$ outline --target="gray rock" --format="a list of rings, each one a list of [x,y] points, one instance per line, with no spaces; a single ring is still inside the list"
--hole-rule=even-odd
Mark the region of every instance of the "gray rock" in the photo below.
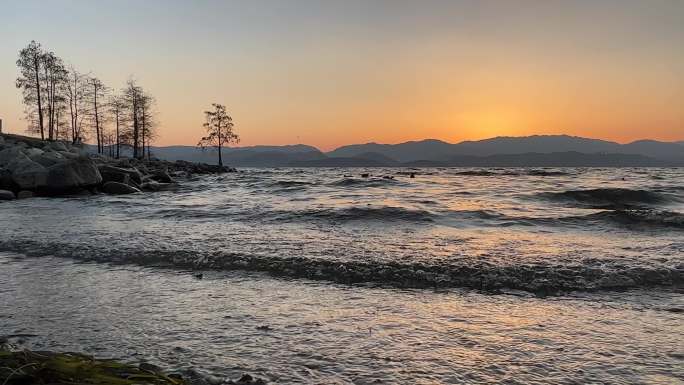
[[[69,151],[58,151],[59,154],[63,157],[67,159],[76,159],[82,156],[77,153],[76,153]]]
[[[165,171],[157,170],[152,173],[151,178],[153,180],[157,182],[166,183],[171,183],[174,181],[173,180],[169,174]]]
[[[145,191],[150,191],[154,192],[171,190],[172,189],[178,186],[177,185],[176,183],[161,183],[151,180],[147,182],[146,182],[141,185],[141,189]]]
[[[16,147],[9,147],[0,151],[0,166],[6,166],[18,157],[26,157],[20,149]]]
[[[24,150],[24,154],[30,158],[36,156],[41,155],[45,152],[41,149],[37,148],[29,148]]]
[[[32,156],[30,158],[37,163],[41,164],[45,167],[49,167],[57,163],[65,161],[65,157],[58,152],[54,151],[48,151],[50,152],[45,152],[41,154]]]
[[[43,187],[47,184],[48,170],[43,166],[35,162],[24,156],[24,158],[18,157],[6,167],[12,172],[12,180],[22,189],[34,190]]]
[[[17,199],[24,199],[31,198],[35,196],[33,192],[31,191],[25,190],[21,190],[17,195]]]
[[[55,142],[51,142],[46,145],[44,149],[47,151],[47,150],[60,151],[68,151],[68,149],[66,145],[62,142],[57,141]]]
[[[119,178],[114,174],[119,174],[124,173],[129,175],[130,181],[134,182],[137,186],[142,184],[142,175],[138,169],[132,168],[124,168],[116,167],[108,165],[102,165],[98,167],[100,172],[103,176],[103,178],[105,174],[112,176],[112,181],[119,181],[115,178]]]
[[[13,187],[13,183],[11,175],[11,171],[7,170],[3,168],[0,168],[0,189],[5,190],[12,190],[14,186]]]
[[[0,201],[5,200],[11,200],[15,199],[15,196],[13,192],[12,191],[4,190],[0,190]]]
[[[86,157],[79,158],[65,161],[56,164],[48,168],[48,174],[46,186],[49,190],[57,191],[83,187],[91,187],[102,183],[102,178],[95,163],[90,159]]]
[[[125,184],[117,182],[110,182],[103,183],[102,191],[108,194],[112,194],[116,195],[127,194],[138,193],[142,191],[132,186]]]

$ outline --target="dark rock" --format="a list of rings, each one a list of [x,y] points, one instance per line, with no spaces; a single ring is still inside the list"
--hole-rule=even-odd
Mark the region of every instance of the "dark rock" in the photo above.
[[[361,177],[364,178],[368,178],[370,175],[367,173],[363,173],[365,174],[361,174]]]
[[[138,193],[142,191],[137,188],[124,183],[114,182],[110,181],[103,184],[102,187],[102,191],[108,194],[112,194],[117,195]]]
[[[266,385],[266,381],[263,381],[265,380],[259,378],[255,378],[248,374],[243,374],[240,379],[236,381],[229,381],[228,384],[237,385]]]
[[[25,150],[24,149],[24,154],[28,157],[30,158],[36,156],[42,155],[45,152],[41,149],[37,148],[29,148]]]
[[[151,178],[153,180],[157,182],[166,183],[171,183],[174,181],[173,180],[170,176],[167,171],[163,171],[159,170],[152,173]]]
[[[12,191],[4,190],[0,190],[0,201],[7,200],[11,200],[15,199],[15,196],[13,192]]]
[[[9,147],[0,151],[0,167],[5,167],[5,168],[17,158],[21,157],[26,158],[22,151],[17,147]]]
[[[161,373],[163,369],[155,365],[147,363],[140,363],[139,365],[139,369],[143,371],[145,371],[153,373]]]
[[[44,148],[44,150],[63,151],[68,151],[68,149],[64,142],[54,141],[56,142],[51,142],[47,144]]]
[[[120,179],[121,178],[120,174],[127,174],[129,177],[131,182],[133,182],[139,187],[142,183],[142,175],[138,169],[134,168],[125,168],[117,167],[109,165],[100,165],[98,168],[104,179],[108,181],[112,181],[122,183]]]
[[[126,172],[121,172],[115,171],[108,169],[104,169],[101,166],[99,169],[104,182],[116,182],[126,184],[131,184],[130,174]]]
[[[15,185],[13,181],[12,180],[11,173],[10,171],[3,168],[0,168],[0,189],[7,190],[14,190]]]
[[[143,183],[140,188],[144,191],[158,192],[159,191],[166,191],[174,188],[178,186],[178,184],[174,183],[161,183],[153,181],[149,181],[144,183]]]
[[[26,199],[34,197],[36,195],[31,191],[25,190],[21,190],[17,195],[17,199]]]
[[[57,163],[65,161],[65,157],[58,152],[52,151],[48,151],[50,152],[45,152],[35,155],[30,156],[31,160],[35,161],[35,162],[40,164],[45,167],[49,167]]]
[[[14,159],[14,160],[6,166],[12,173],[12,180],[22,189],[34,190],[46,186],[48,177],[48,169],[41,165],[31,160],[23,154]]]
[[[76,188],[91,187],[102,183],[102,177],[93,161],[87,157],[81,157],[79,158],[58,163],[48,168],[49,173],[47,178],[46,189],[57,192]]]

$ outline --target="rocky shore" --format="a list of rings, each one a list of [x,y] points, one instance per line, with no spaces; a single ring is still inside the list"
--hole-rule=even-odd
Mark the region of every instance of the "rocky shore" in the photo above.
[[[13,350],[0,348],[0,384],[5,385],[46,384],[54,385],[89,384],[114,385],[267,385],[263,379],[255,378],[247,374],[236,380],[222,379],[209,376],[203,376],[193,372],[187,373],[168,373],[158,366],[147,363],[141,363],[137,365],[123,363],[112,360],[103,360],[79,353],[69,352],[62,353],[47,351]]]
[[[211,174],[229,172],[235,172],[233,168],[214,165],[178,161],[172,162],[155,159],[143,160],[127,158],[115,159],[102,155],[88,153],[82,146],[60,141],[45,141],[23,136],[3,134],[0,138],[0,200],[22,199],[39,196],[86,195],[101,193],[112,194],[127,194],[148,191],[154,192],[169,189],[177,184],[177,180],[199,174]]]

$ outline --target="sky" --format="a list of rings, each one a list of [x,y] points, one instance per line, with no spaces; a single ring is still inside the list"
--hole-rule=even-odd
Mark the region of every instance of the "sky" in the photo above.
[[[21,133],[26,130],[19,90],[15,88],[17,52],[34,39],[83,72],[92,72],[116,91],[131,77],[156,97],[160,136],[156,145],[195,144],[203,134],[203,112],[215,102],[227,105],[242,145],[306,143],[327,150],[346,144],[371,142],[392,143],[432,138],[453,142],[493,137],[539,134],[567,134],[625,142],[645,138],[670,141],[684,139],[684,0],[506,0],[440,1],[368,0],[178,1],[170,0],[70,1],[0,0],[0,114],[6,131]]]

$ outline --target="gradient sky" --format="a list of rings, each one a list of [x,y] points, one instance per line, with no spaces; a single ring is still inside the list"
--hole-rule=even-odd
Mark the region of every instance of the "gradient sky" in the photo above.
[[[250,1],[54,1],[0,0],[0,113],[7,131],[21,132],[25,129],[19,91],[15,87],[17,51],[34,38],[82,71],[92,71],[111,87],[120,88],[131,74],[158,99],[161,138],[157,144],[195,144],[202,135],[203,112],[213,101],[228,105],[243,145],[305,143],[328,149],[344,144],[374,141],[389,143],[428,138],[456,141],[496,136],[564,133],[626,142],[645,137],[662,140],[684,140],[684,0],[579,0],[423,1],[381,0]]]

